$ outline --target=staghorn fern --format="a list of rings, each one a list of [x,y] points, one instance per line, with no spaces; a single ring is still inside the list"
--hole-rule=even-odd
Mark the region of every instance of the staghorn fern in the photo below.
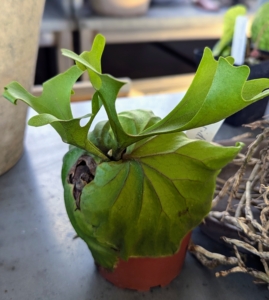
[[[269,3],[264,3],[259,9],[255,15],[251,28],[251,39],[254,49],[268,51],[269,53]]]
[[[234,67],[232,57],[215,60],[210,50],[206,48],[197,72],[191,85],[182,100],[165,118],[161,119],[151,112],[140,109],[117,114],[115,104],[119,90],[124,83],[111,76],[101,72],[101,58],[105,43],[103,35],[96,35],[91,51],[78,55],[68,50],[63,50],[63,54],[75,60],[76,64],[63,73],[44,83],[42,96],[34,97],[16,82],[10,83],[5,89],[4,96],[15,105],[18,99],[23,101],[39,113],[29,120],[29,125],[35,126],[52,125],[59,134],[63,141],[72,145],[63,160],[62,177],[66,209],[71,222],[78,235],[86,242],[96,262],[106,268],[113,269],[119,258],[124,259],[134,256],[148,256],[152,257],[173,255],[177,251],[184,236],[202,221],[210,210],[216,177],[220,170],[237,155],[243,145],[238,143],[233,147],[222,147],[200,140],[188,139],[183,131],[207,125],[221,120],[252,103],[269,95],[269,79],[260,79],[247,81],[249,70],[248,66]],[[84,72],[88,72],[90,80],[96,91],[91,102],[92,112],[74,120],[70,106],[70,97],[73,85]],[[101,106],[105,108],[108,118],[91,129],[91,125]],[[80,119],[90,117],[86,126],[80,126]]]

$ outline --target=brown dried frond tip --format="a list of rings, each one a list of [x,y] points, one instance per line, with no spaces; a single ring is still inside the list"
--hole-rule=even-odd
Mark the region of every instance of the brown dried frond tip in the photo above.
[[[82,155],[77,161],[71,169],[68,174],[68,183],[72,184],[73,186],[73,194],[76,204],[77,209],[80,209],[80,199],[83,188],[94,179],[97,165],[94,159],[91,157],[87,155]]]

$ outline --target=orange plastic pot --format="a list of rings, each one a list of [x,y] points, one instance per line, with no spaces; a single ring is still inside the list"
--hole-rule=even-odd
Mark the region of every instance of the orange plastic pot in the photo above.
[[[99,266],[98,269],[101,275],[116,286],[122,288],[132,289],[140,291],[146,291],[155,286],[167,286],[173,279],[177,277],[180,272],[184,262],[191,234],[189,232],[182,241],[179,251],[172,256],[161,257],[157,258],[137,257],[132,257],[127,261],[119,260],[119,261],[115,269],[111,271]]]

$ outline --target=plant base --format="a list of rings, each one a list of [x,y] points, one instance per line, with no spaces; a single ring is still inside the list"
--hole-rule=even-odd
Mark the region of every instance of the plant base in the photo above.
[[[118,287],[123,288],[132,289],[140,291],[147,291],[151,288],[157,286],[167,286],[173,279],[177,277],[180,272],[184,262],[187,249],[191,235],[189,232],[182,241],[179,251],[173,256],[154,258],[131,258],[127,261],[120,260],[114,271],[108,271],[102,267],[98,267],[99,272],[104,278]]]

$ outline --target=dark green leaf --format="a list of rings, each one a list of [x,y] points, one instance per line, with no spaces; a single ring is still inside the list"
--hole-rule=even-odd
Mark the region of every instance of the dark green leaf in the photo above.
[[[69,211],[74,227],[79,229],[80,237],[88,236],[101,246],[114,251],[115,261],[120,257],[125,260],[132,256],[150,256],[155,257],[174,254],[178,249],[182,238],[192,229],[200,223],[203,218],[210,210],[215,184],[215,179],[221,168],[234,158],[241,148],[240,143],[235,147],[221,147],[202,141],[187,139],[183,132],[153,137],[136,147],[133,152],[124,156],[123,161],[103,163],[98,165],[95,179],[83,188],[80,205],[81,210],[74,211],[74,199],[71,194],[66,194],[66,199],[67,205],[73,208]],[[99,264],[106,262],[104,267],[113,268],[110,251],[108,257],[103,252],[94,257]],[[65,159],[64,164],[66,171],[73,164],[68,162],[67,158],[73,157],[70,152]],[[66,193],[70,190],[70,185],[65,184]],[[85,240],[91,250],[92,245]],[[67,176],[66,172],[63,177]]]

